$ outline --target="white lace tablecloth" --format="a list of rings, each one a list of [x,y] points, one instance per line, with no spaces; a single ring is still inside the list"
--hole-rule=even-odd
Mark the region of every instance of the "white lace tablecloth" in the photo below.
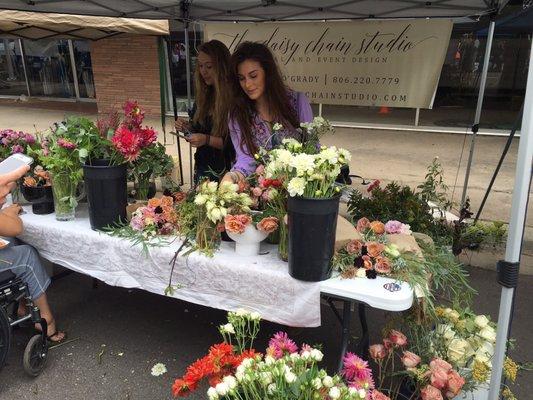
[[[224,243],[212,259],[196,253],[183,257],[179,257],[175,267],[172,282],[183,286],[174,292],[173,297],[194,303],[225,310],[234,310],[240,307],[259,312],[264,319],[291,326],[310,327],[320,326],[320,283],[306,283],[289,277],[287,264],[278,259],[276,246],[265,245],[263,249],[269,254],[252,257],[236,256],[233,249],[234,243]],[[149,258],[141,253],[141,247],[132,247],[129,241],[91,230],[86,205],[81,205],[75,220],[66,222],[55,221],[55,214],[43,215],[32,215],[30,206],[24,207],[27,213],[21,216],[24,222],[24,232],[20,239],[33,246],[48,260],[71,270],[92,276],[110,285],[128,288],[137,288],[163,295],[168,283],[171,268],[169,263],[181,243],[177,240],[167,247],[150,248]]]

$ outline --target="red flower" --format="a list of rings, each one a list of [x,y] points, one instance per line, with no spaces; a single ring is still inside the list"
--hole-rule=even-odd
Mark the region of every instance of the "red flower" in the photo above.
[[[139,137],[132,131],[123,125],[117,129],[112,139],[112,141],[116,148],[128,161],[132,161],[136,159],[139,155],[140,151],[140,144]]]
[[[367,191],[369,193],[373,192],[372,191],[380,186],[380,182],[379,180],[375,180],[368,186]]]
[[[143,128],[139,129],[138,133],[140,137],[140,147],[143,148],[148,146],[153,143],[157,140],[157,132],[152,128],[146,128],[142,129]]]
[[[144,118],[144,112],[139,106],[137,101],[127,100],[123,107],[125,115],[125,119],[124,123],[127,124],[131,128],[139,128]]]
[[[390,340],[394,345],[402,347],[406,345],[407,345],[407,337],[402,333],[396,330],[391,330],[389,337]]]

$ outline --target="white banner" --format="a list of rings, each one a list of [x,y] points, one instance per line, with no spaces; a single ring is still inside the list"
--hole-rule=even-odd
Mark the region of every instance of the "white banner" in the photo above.
[[[312,103],[370,106],[383,106],[417,108],[429,108],[437,85],[447,49],[453,24],[451,20],[383,20],[381,21],[263,23],[220,23],[206,24],[205,29],[206,40],[216,39],[225,43],[232,52],[242,41],[258,41],[267,44],[273,51],[282,70],[283,77],[287,85],[296,90],[305,92]]]

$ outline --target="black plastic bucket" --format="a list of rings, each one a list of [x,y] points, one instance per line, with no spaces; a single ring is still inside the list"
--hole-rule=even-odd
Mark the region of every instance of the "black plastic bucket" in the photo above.
[[[92,160],[91,165],[83,165],[84,172],[85,188],[89,205],[89,216],[92,229],[97,230],[117,223],[126,221],[127,193],[127,169],[126,164],[115,166],[109,166],[109,160]]]
[[[21,184],[21,191],[25,199],[32,204],[32,212],[39,215],[50,214],[54,212],[54,204],[52,186],[29,187]]]
[[[327,279],[331,276],[331,263],[334,251],[340,194],[332,198],[320,199],[297,197],[288,197],[289,251],[289,274],[296,279],[315,282]]]

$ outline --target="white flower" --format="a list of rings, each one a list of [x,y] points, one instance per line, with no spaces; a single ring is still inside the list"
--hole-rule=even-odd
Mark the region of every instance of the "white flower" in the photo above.
[[[301,357],[303,360],[307,360],[311,358],[311,352],[310,352],[306,350],[302,352]]]
[[[238,371],[237,369],[237,372],[235,374],[236,379],[240,382],[242,382],[245,376],[244,372],[242,371]]]
[[[314,388],[318,390],[321,388],[322,388],[322,382],[320,378],[318,377],[314,379],[313,379],[311,383],[313,387]]]
[[[218,400],[219,396],[215,388],[214,387],[210,387],[207,392],[207,393],[209,400]]]
[[[245,368],[249,368],[253,363],[253,359],[251,358],[245,358],[241,363],[241,365]]]
[[[283,129],[283,125],[279,123],[275,123],[273,126],[273,131],[278,131]]]
[[[364,268],[358,268],[356,272],[356,277],[361,278],[366,278],[366,269]]]
[[[322,361],[323,357],[323,353],[320,350],[316,349],[312,349],[311,352],[311,356],[313,359],[314,360],[318,362]]]
[[[267,355],[264,360],[266,365],[271,365],[275,363],[275,359],[272,357],[273,356]]]
[[[253,311],[250,315],[251,320],[258,321],[262,318],[261,317],[260,313]]]
[[[200,205],[204,205],[207,201],[207,196],[203,194],[197,194],[195,197],[194,202],[195,204]]]
[[[436,331],[439,334],[448,342],[449,342],[453,339],[454,339],[456,333],[455,332],[450,324],[441,324],[437,326]]]
[[[300,357],[300,355],[298,353],[294,352],[295,353],[291,353],[290,356],[289,356],[292,361],[297,361]]]
[[[307,174],[311,174],[315,167],[315,157],[312,155],[301,153],[303,154],[298,154],[292,158],[290,165],[291,167],[296,169],[297,175],[301,177]]]
[[[489,319],[484,315],[480,315],[476,316],[474,321],[477,327],[478,326],[480,328],[485,328],[489,323]]]
[[[449,345],[447,355],[450,360],[460,366],[464,366],[466,362],[466,358],[468,358],[468,354],[472,352],[470,344],[464,339],[456,338],[451,341]]]
[[[235,315],[239,317],[244,317],[248,315],[249,314],[248,311],[242,308],[238,308],[235,312]]]
[[[303,194],[305,189],[306,183],[305,179],[297,177],[295,177],[290,180],[287,188],[291,197],[300,196],[304,195]]]
[[[360,398],[362,399],[366,399],[366,397],[367,393],[365,389],[359,389],[358,393]]]
[[[262,372],[260,373],[261,383],[266,386],[272,383],[272,373],[267,371],[266,372]]]
[[[491,343],[495,343],[496,341],[496,331],[490,326],[486,326],[486,327],[482,329],[479,333],[480,336],[487,341]]]
[[[272,395],[276,392],[277,388],[276,384],[275,383],[271,383],[273,384],[268,385],[267,389],[267,393],[270,395]]]
[[[227,384],[230,390],[235,389],[237,386],[237,382],[236,378],[230,375],[229,376],[225,376],[223,379],[223,382]]]
[[[340,397],[341,393],[338,387],[333,387],[329,390],[328,394],[331,399],[334,400],[338,399]]]
[[[287,371],[284,375],[286,382],[290,384],[296,381],[297,377],[293,372]]]
[[[217,384],[215,388],[218,395],[223,396],[225,396],[229,391],[229,387],[225,382],[221,382]]]
[[[162,363],[158,363],[154,365],[151,370],[151,375],[154,376],[160,376],[166,373],[167,371],[167,370],[166,366]]]
[[[228,324],[222,325],[220,327],[220,331],[224,333],[236,334],[233,326],[231,323],[226,323]]]
[[[322,381],[324,386],[327,388],[331,388],[333,385],[333,381],[332,377],[328,376],[325,376]]]
[[[339,155],[335,146],[333,146],[327,148],[323,150],[318,154],[318,158],[323,161],[325,161],[332,165],[337,164],[338,162]]]
[[[350,160],[351,162],[351,153],[345,149],[341,148],[339,148],[338,151],[340,158],[342,158],[345,163],[348,163]]]

